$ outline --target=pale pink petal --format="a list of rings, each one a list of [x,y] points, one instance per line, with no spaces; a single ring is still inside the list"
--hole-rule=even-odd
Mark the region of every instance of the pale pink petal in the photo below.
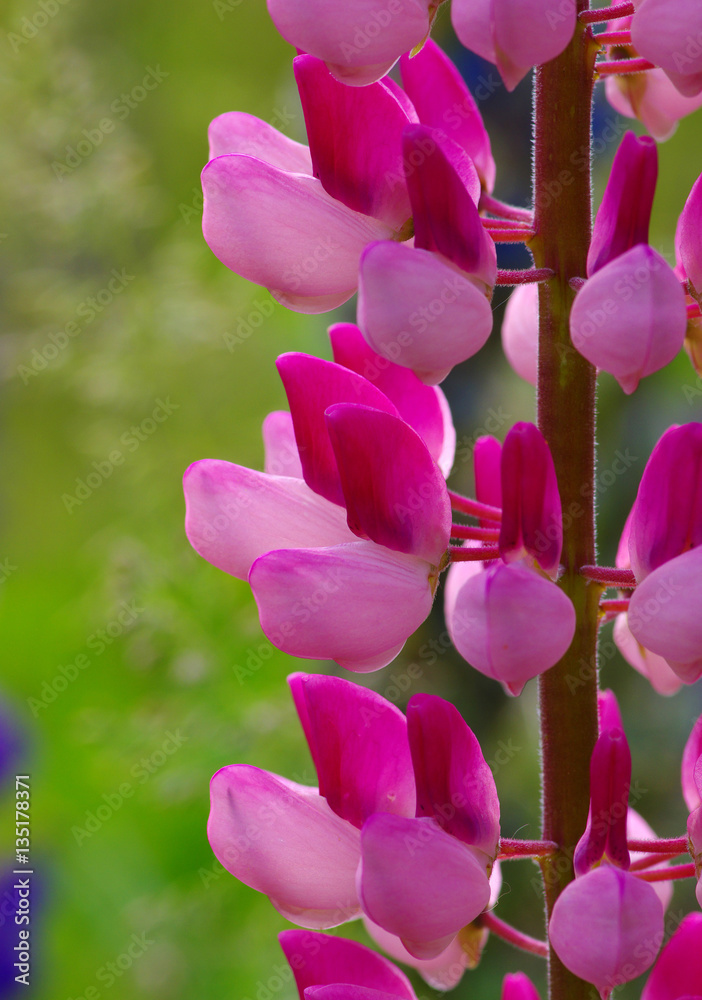
[[[250,156],[228,155],[215,158],[208,163],[202,174],[204,197],[203,232],[210,249],[228,267],[245,278],[268,288],[279,298],[287,296],[293,309],[298,297],[306,299],[305,311],[324,311],[348,299],[356,289],[359,254],[368,243],[392,235],[391,229],[380,221],[352,211],[328,195],[318,180],[304,174],[290,173]]]
[[[293,427],[291,414],[286,411],[273,411],[267,415],[263,422],[262,430],[265,452],[264,471],[270,475],[285,476],[302,479],[302,470]]]
[[[439,565],[448,547],[451,527],[451,504],[443,475],[419,435],[399,417],[359,404],[341,403],[327,408],[326,420],[339,471],[348,517],[348,525],[354,533],[395,551],[414,555],[435,566]]]
[[[443,829],[461,841],[478,849],[491,859],[496,857],[498,848],[500,807],[492,771],[484,759],[478,740],[465,722],[455,706],[441,698],[426,694],[416,694],[410,699],[407,709],[408,734],[417,786],[417,817],[432,817]]]
[[[267,0],[269,14],[279,32],[290,44],[325,61],[333,74],[347,84],[363,86],[381,78],[400,56],[422,42],[429,32],[434,4],[429,0],[347,0],[343,4],[333,0]]]
[[[359,896],[365,913],[376,923],[401,939],[408,951],[417,958],[434,958],[446,949],[457,932],[481,913],[488,903],[490,892],[485,866],[473,850],[445,832],[431,819],[407,819],[387,814],[376,814],[365,823],[361,832],[362,858],[357,881]]]
[[[379,81],[364,87],[348,87],[334,78],[321,60],[309,55],[301,55],[294,60],[295,76],[302,103],[312,159],[314,176],[319,178],[327,193],[353,210],[380,219],[394,230],[399,230],[412,215],[403,171],[402,129],[417,117],[409,117],[391,90]]]
[[[555,580],[558,574],[563,538],[561,503],[553,458],[546,440],[535,425],[527,422],[518,422],[508,432],[501,453],[502,515],[500,527],[499,546],[501,557],[508,563],[524,560],[530,565],[537,565]]]
[[[666,660],[640,645],[631,632],[628,625],[627,612],[618,615],[614,625],[613,638],[621,654],[628,663],[648,680],[655,691],[659,694],[665,696],[670,696],[676,693],[682,687],[682,682],[670,667]]]
[[[407,722],[402,712],[380,695],[349,681],[321,675],[294,674],[288,679],[306,735],[319,780],[319,790],[336,814],[359,828],[369,816],[376,812],[386,812],[408,816],[414,816],[416,801],[415,785],[407,733]]]
[[[407,977],[389,961],[370,949],[354,941],[339,937],[296,930],[286,930],[279,934],[280,945],[293,972],[301,1000],[307,988],[342,983],[352,983],[409,1000],[417,1000],[414,991]]]
[[[211,809],[208,824],[208,837],[214,853],[226,869],[247,885],[269,896],[271,903],[286,918],[307,927],[332,927],[358,916],[358,905],[354,880],[359,857],[359,835],[356,829],[335,815],[316,789],[309,789],[248,765],[232,765],[217,772],[211,780]]]
[[[293,548],[330,545],[353,541],[354,536],[348,529],[344,510],[314,493],[302,480],[280,476],[272,476],[223,461],[204,460],[192,464],[184,474],[184,487],[186,502],[186,534],[191,544],[204,559],[233,576],[246,579],[254,559],[273,548]]]
[[[491,192],[494,186],[496,169],[489,138],[476,103],[460,73],[452,61],[430,37],[419,53],[403,55],[400,62],[403,85],[415,108],[422,123],[445,131],[447,135],[460,145],[472,159],[487,191]]]
[[[446,477],[451,470],[455,453],[456,433],[449,405],[442,391],[438,387],[425,385],[411,370],[375,353],[371,348],[356,325],[349,323],[338,323],[328,329],[335,362],[361,375],[382,391],[397,408],[399,414],[423,439],[430,453]]]
[[[567,651],[575,631],[575,612],[571,601],[559,587],[518,563],[508,565],[498,562],[464,579],[461,585],[447,591],[445,611],[449,634],[458,652],[478,671],[502,683],[511,694],[519,694],[527,681],[553,666]]]
[[[435,253],[390,241],[383,241],[370,245],[361,258],[359,277],[358,321],[365,338],[377,354],[413,370],[425,382],[432,384],[442,380],[455,365],[474,355],[486,343],[492,328],[493,316],[489,301],[474,281],[451,266]]]
[[[702,714],[695,722],[683,752],[681,770],[681,780],[684,799],[688,809],[692,811],[700,807],[702,802],[697,780],[697,763],[702,755]]]
[[[684,997],[702,997],[702,913],[689,913],[683,920],[663,949],[642,991],[641,1000],[679,1000]]]
[[[563,963],[573,974],[596,986],[603,998],[608,996],[614,987],[637,977],[653,963],[664,937],[662,905],[652,887],[635,876],[605,864],[568,884],[556,901],[549,926],[549,936],[552,946]]]
[[[656,833],[637,811],[629,807],[627,815],[627,836],[629,840],[658,840]],[[658,881],[651,884],[665,911],[671,903],[673,896],[673,881]],[[652,870],[658,871],[669,867],[669,861],[663,861],[657,864],[650,866]],[[632,864],[645,856],[645,852],[635,852],[631,851],[630,858]]]
[[[517,286],[509,297],[505,311],[501,332],[503,349],[509,363],[516,373],[532,385],[537,384],[538,350],[538,285],[530,283]]]
[[[679,120],[702,107],[702,93],[689,97],[683,96],[662,69],[656,68],[640,74],[612,75],[605,79],[605,91],[607,99],[614,109],[624,116],[639,119],[654,138],[659,142],[664,141],[672,136],[676,130]]]
[[[649,573],[690,548],[702,545],[702,423],[691,423],[670,427],[661,437],[653,450],[644,470],[636,501],[629,521],[629,550],[631,566],[639,583]]]
[[[696,0],[646,0],[638,5],[631,24],[632,42],[642,57],[659,66],[668,74],[681,93],[691,96],[702,90],[702,8]]]
[[[446,949],[434,958],[425,960],[417,959],[409,953],[397,936],[390,933],[364,915],[363,921],[369,935],[384,951],[394,959],[416,969],[425,981],[436,990],[445,991],[452,989],[459,983],[466,969],[470,968],[470,959],[458,936],[453,939]]]
[[[648,244],[650,220],[658,172],[658,160],[656,143],[650,136],[639,137],[627,130],[615,155],[601,204],[596,215],[587,260],[587,276],[591,276],[608,263],[639,244]]]
[[[315,492],[342,506],[344,501],[337,465],[324,414],[328,407],[336,403],[349,402],[362,404],[395,415],[397,410],[384,393],[366,379],[345,367],[310,355],[291,352],[278,357],[276,365],[287,395],[305,481]]]
[[[452,21],[457,35],[465,46],[497,66],[508,90],[513,90],[532,67],[549,61],[561,53],[571,40],[575,28],[576,0],[565,0],[557,6],[546,5],[540,0],[454,0],[452,7]]]
[[[628,621],[632,633],[641,644],[666,659],[671,667],[685,683],[693,683],[702,673],[702,616],[699,611],[702,606],[702,547],[698,546],[667,562],[651,573],[635,590],[629,606]]]
[[[428,564],[423,560],[390,551],[370,542],[358,541],[351,544],[324,549],[284,550],[269,552],[254,563],[249,579],[259,610],[262,628],[272,643],[292,655],[313,659],[334,659],[342,666],[360,672],[376,670],[390,662],[399,652],[407,638],[430,613],[432,598]]]
[[[416,248],[438,252],[449,259],[462,270],[484,283],[487,289],[493,289],[497,274],[495,243],[485,230],[476,205],[480,184],[476,174],[473,185],[464,168],[470,160],[459,147],[438,130],[420,124],[407,126],[404,131],[403,146],[406,175],[414,221],[414,244]]]
[[[309,148],[291,139],[266,122],[244,112],[233,111],[222,114],[211,122],[208,132],[209,146],[209,159],[228,154],[242,154],[255,157],[287,172],[312,175],[312,162]]]
[[[609,263],[590,278],[577,294],[571,313],[570,324],[571,340],[578,351],[595,366],[614,375],[627,395],[634,391],[640,379],[662,368],[670,362],[682,348],[687,327],[685,296],[676,275],[661,255],[646,244],[640,244]]]

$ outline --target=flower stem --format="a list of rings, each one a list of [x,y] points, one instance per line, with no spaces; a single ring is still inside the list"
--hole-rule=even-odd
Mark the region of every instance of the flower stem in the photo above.
[[[643,851],[653,854],[665,854],[676,855],[682,853],[686,853],[688,849],[688,841],[686,836],[678,838],[673,838],[657,840],[628,840],[628,847],[630,851],[638,852]]]
[[[530,268],[521,270],[506,270],[500,269],[497,273],[497,285],[510,286],[514,286],[527,283],[534,283],[547,280],[553,277],[553,271],[549,269]]]
[[[624,569],[620,569],[613,567],[602,567],[590,565],[582,566],[580,572],[586,579],[598,582],[608,587],[616,587],[626,589],[634,589],[636,586],[636,580],[634,574],[631,570]]]
[[[514,927],[498,918],[491,911],[484,911],[479,918],[480,923],[493,933],[516,947],[540,956],[546,957],[548,953],[548,945],[544,942],[533,938],[519,931]]]
[[[534,197],[537,237],[530,243],[537,267],[552,267],[556,276],[539,285],[539,318],[538,421],[553,454],[563,511],[578,511],[564,519],[563,574],[559,583],[576,608],[576,633],[571,646],[559,663],[538,678],[542,756],[542,837],[560,845],[556,854],[540,858],[548,919],[561,892],[574,878],[572,859],[576,845],[585,828],[588,813],[590,757],[597,737],[597,687],[596,656],[600,588],[589,585],[579,567],[595,564],[595,368],[570,346],[569,316],[575,294],[569,280],[585,274],[591,230],[591,196],[590,155],[581,152],[591,150],[591,111],[594,61],[599,47],[581,21],[567,49],[557,59],[537,68],[535,80]],[[590,1000],[592,987],[568,971],[551,949],[549,957],[549,1000]],[[577,0],[579,13],[588,9],[587,0]]]
[[[500,838],[498,858],[502,860],[524,857],[531,858],[544,856],[552,853],[559,848],[555,842],[549,841],[538,841],[518,840],[506,838]]]
[[[582,9],[578,16],[581,23],[586,24],[598,23],[614,19],[633,15],[635,12],[635,6],[634,2],[624,2],[608,7],[595,10]]]
[[[499,522],[502,516],[501,508],[485,504],[473,499],[461,496],[453,491],[449,490],[449,494],[451,505],[453,509],[462,513],[479,518]]]
[[[468,525],[452,524],[451,529],[451,537],[458,539],[497,541],[499,538],[499,529],[495,528],[479,527]]]
[[[471,547],[453,546],[449,546],[450,562],[473,561],[488,561],[500,558],[500,552],[497,544],[492,546]]]
[[[628,46],[631,45],[631,31],[611,31],[599,33],[594,36],[599,45],[615,45],[615,44]]]
[[[695,877],[695,864],[692,862],[685,864],[671,866],[654,871],[637,872],[636,877],[648,882],[666,881]]]
[[[501,218],[513,220],[530,224],[533,222],[533,212],[530,210],[510,205],[495,198],[483,191],[480,198],[479,208]]]
[[[639,57],[620,60],[602,61],[597,63],[595,68],[597,73],[600,77],[611,75],[621,75],[638,73],[655,68],[655,65],[647,60]]]

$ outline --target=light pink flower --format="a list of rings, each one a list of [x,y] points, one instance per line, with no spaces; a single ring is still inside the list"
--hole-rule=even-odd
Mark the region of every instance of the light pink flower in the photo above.
[[[663,69],[680,93],[689,97],[699,94],[702,88],[702,8],[696,0],[642,0],[637,6],[631,22],[632,43],[642,56]]]
[[[516,287],[511,293],[506,306],[501,332],[503,349],[509,363],[518,375],[532,385],[536,386],[538,374],[538,284],[528,283]]]

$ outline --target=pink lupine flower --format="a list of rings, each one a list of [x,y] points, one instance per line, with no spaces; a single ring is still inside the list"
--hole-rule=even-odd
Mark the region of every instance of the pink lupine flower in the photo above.
[[[658,172],[657,146],[649,136],[637,137],[633,132],[626,132],[614,158],[602,201],[596,216],[587,261],[588,278],[609,263],[637,245],[648,243],[650,220]]]
[[[428,615],[450,531],[450,502],[437,458],[450,468],[455,438],[439,391],[425,387],[408,372],[393,372],[384,360],[370,353],[355,327],[341,327],[334,330],[335,351],[344,355],[347,364],[379,366],[377,378],[427,438],[429,445],[402,417],[388,394],[349,367],[302,355],[283,355],[278,362],[291,406],[291,418],[304,479],[256,472],[229,463],[206,460],[192,465],[185,476],[187,534],[195,549],[207,560],[232,575],[249,580],[258,605],[263,630],[273,643],[291,654],[314,658],[331,658],[356,672],[378,669],[396,656],[407,637]]]
[[[664,696],[671,696],[677,693],[682,686],[683,682],[673,670],[665,659],[642,646],[635,637],[629,628],[627,611],[617,615],[614,625],[613,634],[614,641],[624,659],[636,670],[647,679],[657,693]]]
[[[605,1000],[615,987],[641,975],[653,962],[664,936],[662,905],[652,886],[629,873],[608,865],[604,865],[571,882],[560,895],[553,909],[549,930],[550,941],[560,960],[575,975],[596,986],[601,996]]]
[[[476,670],[502,683],[508,693],[518,695],[528,680],[550,668],[564,655],[573,639],[576,613],[568,596],[541,572],[557,575],[562,542],[561,506],[551,456],[539,430],[532,425],[517,424],[508,434],[501,456],[501,492],[503,512],[499,543],[503,558],[484,567],[479,562],[458,562],[449,569],[445,593],[445,611],[448,631],[457,650]],[[476,479],[479,500],[486,502],[481,483],[494,490],[494,473],[481,476],[482,448],[476,448]],[[483,472],[494,466],[494,454]]]
[[[401,1000],[417,1000],[416,995],[407,977],[389,961],[370,949],[354,941],[334,936],[291,929],[279,933],[279,943],[294,974],[300,1000],[378,1000],[379,996],[397,998]]]
[[[527,283],[516,287],[511,293],[506,306],[501,332],[503,350],[510,365],[519,376],[532,385],[537,385],[538,368],[538,286],[534,283]]]
[[[702,89],[702,45],[698,42],[702,34],[702,9],[696,0],[645,0],[638,4],[631,23],[632,42],[642,57],[662,68],[681,94],[690,97],[699,94]]]
[[[702,997],[702,913],[691,913],[684,917],[681,923],[663,949],[644,986],[640,1000],[680,1000],[684,997]]]
[[[501,1000],[539,1000],[539,994],[531,980],[522,972],[508,974],[504,977],[502,987]]]
[[[681,767],[681,781],[684,800],[689,810],[693,811],[702,805],[702,796],[699,786],[698,762],[702,754],[702,715],[695,722],[683,752]]]
[[[570,324],[571,340],[576,349],[596,367],[613,375],[628,395],[635,390],[641,378],[661,369],[671,361],[683,347],[687,326],[687,314],[684,294],[674,271],[658,253],[646,244],[639,244],[611,261],[595,273],[578,292],[571,311]]]
[[[560,895],[553,909],[549,927],[549,938],[558,957],[571,972],[596,986],[604,1000],[616,986],[635,978],[653,963],[663,937],[663,908],[667,897],[661,895],[649,884],[629,873],[630,858],[627,842],[628,826],[628,802],[631,772],[631,758],[616,700],[611,692],[603,692],[599,698],[600,734],[592,753],[590,775],[590,806],[587,827],[575,850],[574,863],[576,878]]]
[[[452,61],[433,40],[429,37],[418,54],[403,54],[400,63],[403,87],[415,108],[421,123],[442,131],[466,151],[474,163],[484,189],[491,193],[494,186],[496,170],[489,137],[476,103],[460,73]]]
[[[345,84],[360,87],[378,80],[389,70],[401,55],[421,44],[429,33],[440,0],[385,0],[381,3],[364,0],[347,0],[342,4],[329,0],[267,0],[269,13],[278,31],[290,44],[324,61],[331,73]]]
[[[231,113],[214,120],[210,129],[211,157],[202,174],[204,197],[203,232],[209,247],[226,266],[247,279],[267,287],[278,301],[299,312],[325,312],[345,302],[356,290],[359,255],[369,242],[398,237],[409,216],[409,202],[402,172],[401,131],[416,118],[410,104],[392,81],[352,90],[335,81],[318,60],[303,55],[294,61],[310,140],[310,150],[249,115]]]
[[[571,40],[576,24],[576,0],[566,0],[556,9],[543,4],[540,0],[454,0],[451,13],[453,26],[460,41],[469,49],[496,65],[508,90],[512,91],[532,67],[549,61],[561,53]]]
[[[457,933],[483,910],[490,900],[489,876],[499,845],[499,804],[492,776],[474,737],[454,707],[435,696],[417,695],[410,700],[407,717],[376,693],[336,678],[297,674],[288,679],[318,775],[320,789],[306,788],[243,764],[222,768],[211,781],[212,804],[208,832],[214,852],[233,875],[267,895],[282,914],[307,927],[329,927],[358,916],[360,905],[371,920],[398,937],[415,957],[434,958],[451,945]]]
[[[693,186],[679,219],[676,234],[676,246],[677,256],[690,286],[691,294],[699,303],[702,299],[702,248],[699,234],[702,230],[702,176],[700,176]]]
[[[656,68],[639,74],[611,75],[605,79],[605,94],[611,106],[621,115],[639,120],[654,139],[661,143],[674,135],[680,120],[702,107],[702,91],[696,96],[685,96],[679,92],[663,70]],[[625,26],[619,21],[616,28],[620,30]]]
[[[433,384],[443,379],[453,366],[473,355],[484,345],[492,328],[492,312],[488,298],[497,277],[495,244],[482,225],[477,206],[481,185],[471,159],[457,144],[437,130],[423,125],[406,126],[403,136],[404,162],[414,224],[414,246],[385,241],[371,244],[360,257],[358,323],[370,345],[378,353],[414,370],[425,383]]]

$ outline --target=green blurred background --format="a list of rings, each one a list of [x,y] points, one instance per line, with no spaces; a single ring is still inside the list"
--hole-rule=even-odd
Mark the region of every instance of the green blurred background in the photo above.
[[[264,898],[221,871],[205,839],[209,775],[224,764],[243,760],[313,784],[313,769],[283,680],[292,669],[333,669],[333,665],[299,663],[271,648],[262,635],[249,589],[200,560],[185,541],[180,477],[197,458],[216,457],[261,467],[261,419],[285,401],[272,362],[284,349],[329,354],[325,333],[330,317],[306,317],[287,312],[218,263],[201,239],[199,172],[207,157],[206,128],[211,117],[233,108],[250,111],[301,140],[305,133],[290,70],[291,51],[270,24],[262,0],[218,0],[214,3],[147,0],[9,0],[1,19],[0,245],[3,496],[0,599],[3,697],[22,729],[25,744],[18,770],[32,775],[33,863],[36,870],[32,998],[78,1000],[90,986],[111,1000],[153,998],[219,1000],[293,998],[293,988],[266,985],[282,962],[275,935],[285,924]],[[535,684],[513,701],[449,652],[430,656],[426,643],[441,640],[444,628],[439,606],[393,665],[362,680],[403,705],[416,690],[437,692],[456,701],[495,765],[506,836],[538,836]],[[637,460],[601,497],[602,559],[612,563],[618,534],[651,446],[668,423],[701,418],[702,389],[685,355],[626,400],[612,380],[602,380],[599,467],[609,470],[617,449],[628,447]],[[663,700],[615,654],[604,657],[603,678],[621,696],[642,797],[638,805],[663,836],[683,833],[685,812],[678,789],[679,752],[702,705],[696,688]],[[502,438],[513,421],[533,418],[533,392],[507,369],[497,337],[445,385],[456,415],[460,450],[453,485],[469,490],[471,443],[496,413]],[[510,97],[499,91],[483,105],[498,162],[498,196],[525,200],[529,154],[529,82]],[[676,215],[702,166],[701,122],[688,120],[664,147],[653,242],[670,255]],[[503,972],[524,968],[543,987],[541,964],[492,939],[479,969],[465,976],[456,996],[497,997]],[[507,866],[500,915],[540,935],[541,903],[532,884],[536,869],[524,861]],[[0,859],[10,859],[13,844],[10,792],[2,800]],[[414,661],[421,676],[400,695],[392,680]],[[118,965],[135,935],[148,943],[128,969]],[[457,51],[469,79],[490,70]],[[691,905],[691,889],[677,889],[673,913]],[[454,46],[444,9],[436,38]],[[333,318],[354,318],[353,302]],[[597,128],[614,113],[600,106]],[[500,318],[505,294],[497,292],[495,316]],[[414,976],[421,997],[434,994]],[[342,930],[365,940],[357,925]]]

